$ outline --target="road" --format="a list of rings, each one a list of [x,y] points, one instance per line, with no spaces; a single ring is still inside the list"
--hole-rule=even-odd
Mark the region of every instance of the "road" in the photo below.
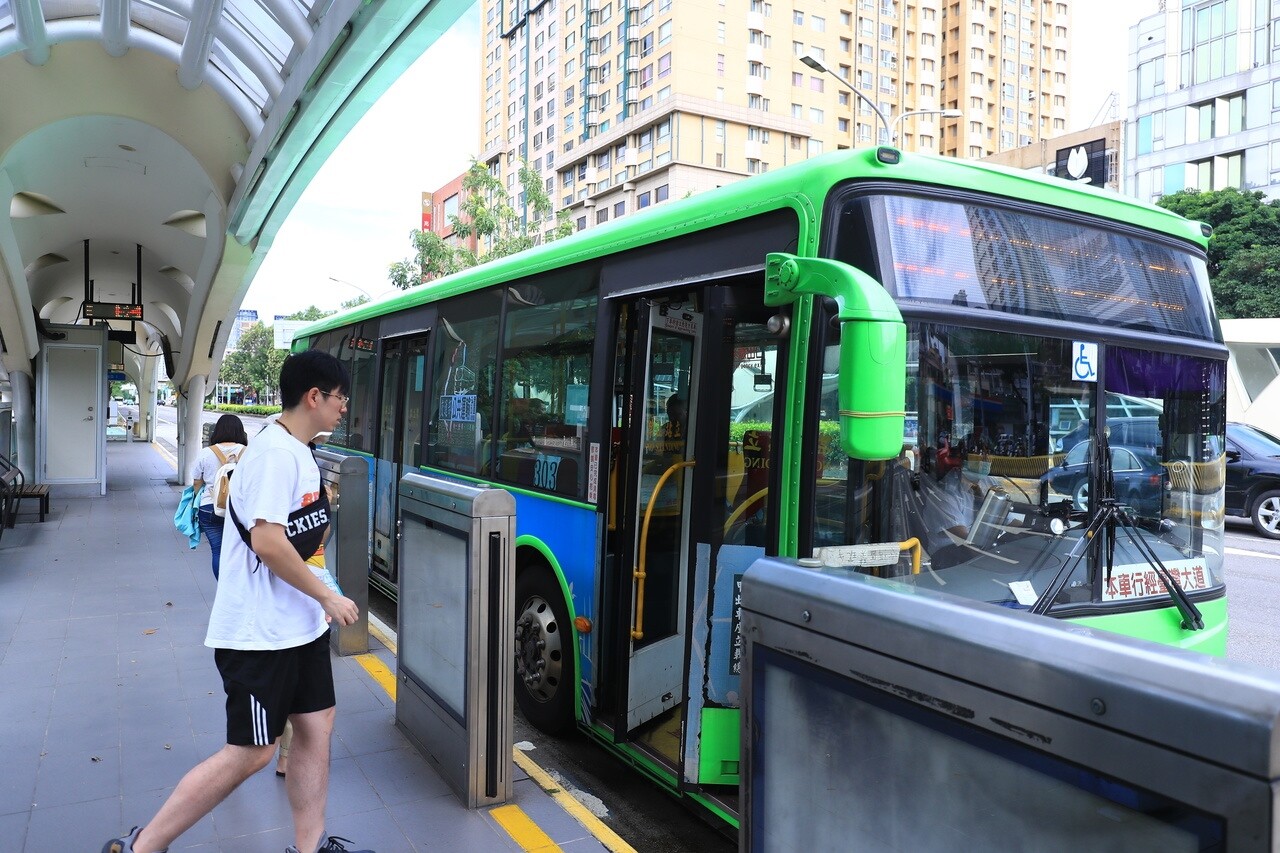
[[[1268,539],[1256,533],[1248,522],[1229,519],[1226,540],[1226,572],[1229,630],[1227,659],[1248,663],[1277,671],[1280,678],[1280,541]]]
[[[176,407],[161,405],[155,408],[157,420],[155,440],[171,453],[176,455],[177,447]],[[257,433],[266,422],[266,418],[249,415],[239,415],[250,438]],[[213,424],[225,413],[202,411],[202,423]],[[137,406],[122,405],[121,412],[136,419],[139,415]]]

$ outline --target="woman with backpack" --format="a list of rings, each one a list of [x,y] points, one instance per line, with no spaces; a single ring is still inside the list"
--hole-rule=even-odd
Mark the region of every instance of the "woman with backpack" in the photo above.
[[[200,496],[198,518],[201,531],[212,549],[212,569],[216,580],[218,576],[226,497],[231,471],[247,444],[248,438],[242,422],[236,415],[227,414],[220,417],[211,433],[209,446],[203,448],[197,456],[193,473],[193,485]]]

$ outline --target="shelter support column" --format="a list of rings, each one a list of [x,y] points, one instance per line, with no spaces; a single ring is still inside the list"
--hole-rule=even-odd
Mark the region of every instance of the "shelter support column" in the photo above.
[[[13,370],[9,375],[11,389],[14,425],[16,437],[15,457],[14,462],[22,471],[27,482],[33,483],[38,482],[35,469],[36,455],[36,441],[34,403],[34,384],[31,374]]]
[[[156,394],[156,358],[143,358],[140,372],[141,376],[138,393],[139,419],[141,424],[139,431],[141,440],[148,442],[154,441],[155,436]]]
[[[179,485],[187,485],[192,482],[191,471],[201,447],[203,404],[206,388],[207,377],[203,375],[190,377],[185,394],[179,401],[178,460],[178,473]]]

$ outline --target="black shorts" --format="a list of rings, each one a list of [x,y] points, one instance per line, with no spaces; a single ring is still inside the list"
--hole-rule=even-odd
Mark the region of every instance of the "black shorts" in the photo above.
[[[272,744],[282,733],[289,715],[325,710],[336,705],[330,654],[329,631],[322,636],[303,646],[282,650],[254,651],[215,649],[215,662],[222,677],[226,695],[227,743],[232,745],[263,746]]]

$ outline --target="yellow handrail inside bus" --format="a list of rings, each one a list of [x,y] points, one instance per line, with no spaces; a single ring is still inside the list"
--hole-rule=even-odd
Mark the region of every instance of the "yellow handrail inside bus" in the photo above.
[[[898,543],[900,552],[903,551],[911,550],[912,566],[912,574],[916,575],[920,574],[922,554],[922,546],[918,538],[912,537]]]
[[[637,564],[633,569],[633,577],[636,583],[635,623],[631,631],[631,637],[636,640],[643,639],[643,613],[644,609],[647,547],[647,539],[650,522],[656,501],[665,482],[677,471],[696,464],[695,460],[676,462],[662,474],[653,489],[646,507],[642,524]]]
[[[735,522],[745,513],[747,509],[753,506],[756,502],[767,494],[769,488],[765,487],[754,494],[736,508],[726,521],[724,527],[724,533],[726,536]]]

